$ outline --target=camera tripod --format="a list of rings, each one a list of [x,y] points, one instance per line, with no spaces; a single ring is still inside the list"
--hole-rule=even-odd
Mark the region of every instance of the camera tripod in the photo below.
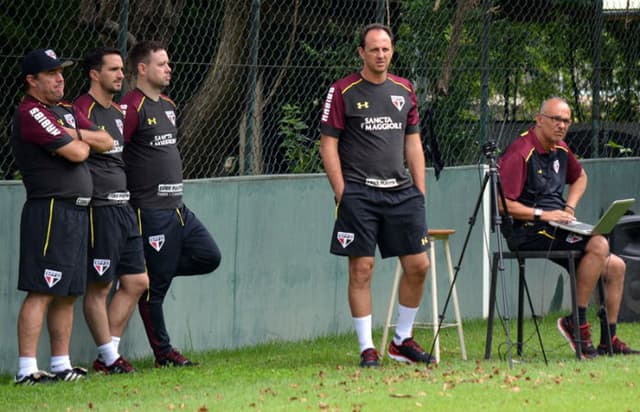
[[[469,228],[466,234],[460,256],[455,267],[455,273],[449,288],[442,311],[438,317],[438,326],[429,352],[432,353],[434,349],[442,327],[446,311],[451,298],[454,286],[458,276],[462,261],[464,257],[483,197],[485,191],[489,186],[491,201],[491,226],[492,232],[496,233],[498,260],[498,270],[504,271],[503,254],[504,250],[502,240],[501,229],[503,217],[500,213],[499,203],[499,199],[504,207],[506,219],[511,219],[506,210],[506,203],[499,177],[495,155],[496,147],[495,141],[490,140],[482,146],[483,154],[487,160],[489,168],[483,179],[480,192],[477,199],[472,215],[469,219]],[[509,368],[513,368],[512,351],[512,343],[510,335],[508,307],[507,300],[503,299],[504,307],[502,311],[507,342],[507,353]],[[502,281],[502,293],[506,298],[506,286]]]

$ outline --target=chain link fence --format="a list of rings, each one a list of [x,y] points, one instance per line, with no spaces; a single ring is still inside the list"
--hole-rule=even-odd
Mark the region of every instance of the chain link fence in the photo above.
[[[80,62],[85,53],[96,46],[114,46],[126,51],[137,41],[151,39],[166,43],[175,75],[167,92],[179,105],[180,142],[186,178],[322,171],[318,151],[320,107],[331,82],[361,67],[356,51],[358,32],[363,25],[376,21],[389,24],[396,35],[396,53],[391,72],[409,78],[416,85],[423,122],[423,135],[428,150],[436,136],[445,166],[472,164],[482,160],[481,144],[493,140],[500,149],[530,126],[541,101],[552,95],[564,97],[573,107],[574,122],[566,141],[580,157],[640,156],[639,104],[640,6],[636,0],[212,0],[38,0],[22,2],[0,0],[0,57],[2,104],[6,109],[0,121],[0,179],[17,177],[10,149],[11,116],[24,90],[19,75],[23,53],[32,48],[51,47],[62,57]],[[88,88],[78,66],[65,70],[67,100],[71,100]]]

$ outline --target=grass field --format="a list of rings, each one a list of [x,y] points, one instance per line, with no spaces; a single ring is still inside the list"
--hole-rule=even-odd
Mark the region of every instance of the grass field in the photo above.
[[[495,325],[493,360],[484,361],[485,321],[469,321],[464,324],[469,361],[461,361],[455,329],[443,329],[441,342],[442,360],[436,367],[409,366],[386,359],[379,369],[362,369],[357,366],[359,359],[355,335],[349,334],[293,343],[274,343],[238,350],[190,354],[202,364],[195,368],[154,369],[150,358],[134,362],[139,372],[125,376],[104,376],[91,374],[86,381],[29,387],[18,387],[12,384],[12,377],[3,375],[0,387],[0,411],[322,411],[640,411],[640,356],[602,357],[592,361],[577,362],[569,347],[554,327],[557,315],[548,315],[543,319],[542,334],[550,365],[545,366],[531,320],[525,323],[525,342],[523,358],[515,358],[512,370],[505,359],[506,336],[500,324]],[[623,323],[618,326],[620,338],[640,348],[640,323]],[[430,330],[416,330],[416,337],[427,350],[431,345]],[[599,336],[599,325],[594,328],[596,344]],[[515,328],[512,324],[512,335],[515,340]],[[374,338],[379,342],[380,330]]]

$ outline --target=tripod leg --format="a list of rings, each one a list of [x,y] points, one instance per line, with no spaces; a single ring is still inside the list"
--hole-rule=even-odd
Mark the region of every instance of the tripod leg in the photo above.
[[[485,359],[489,360],[491,356],[492,344],[493,324],[495,312],[496,289],[497,275],[499,260],[498,262],[499,256],[494,253],[493,255],[491,277],[490,283],[489,300],[489,312],[487,322],[487,327],[485,349]]]
[[[525,290],[530,309],[540,346],[543,356],[546,365],[548,365],[548,361],[545,349],[543,343],[539,327],[538,319],[537,318],[532,301],[524,273],[523,270],[522,277],[523,285]],[[519,344],[522,344],[521,338],[519,338]]]

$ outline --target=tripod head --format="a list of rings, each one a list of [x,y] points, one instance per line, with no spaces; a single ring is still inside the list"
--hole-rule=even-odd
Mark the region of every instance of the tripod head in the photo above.
[[[485,157],[491,162],[495,162],[495,156],[497,148],[497,145],[495,141],[496,140],[490,139],[482,145],[482,150]]]

